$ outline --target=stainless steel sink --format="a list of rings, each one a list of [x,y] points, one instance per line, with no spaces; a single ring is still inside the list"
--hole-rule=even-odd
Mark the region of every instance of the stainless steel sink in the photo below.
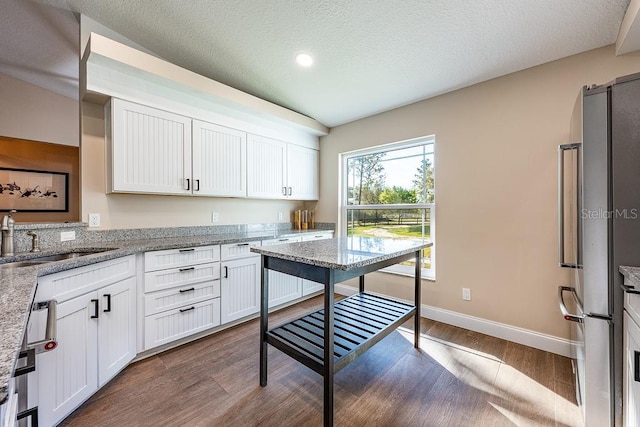
[[[114,248],[105,248],[103,249],[92,249],[84,251],[82,250],[78,250],[57,254],[48,255],[0,264],[0,269],[4,269],[24,267],[39,265],[52,262],[77,258],[107,251],[114,250]]]

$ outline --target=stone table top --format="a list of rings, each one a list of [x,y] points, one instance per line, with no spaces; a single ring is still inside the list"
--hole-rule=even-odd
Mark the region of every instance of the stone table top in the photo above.
[[[284,259],[310,265],[346,271],[363,267],[429,247],[434,244],[428,241],[424,242],[415,240],[393,239],[354,236],[345,238],[337,238],[308,242],[297,242],[251,248],[251,251],[267,256]]]

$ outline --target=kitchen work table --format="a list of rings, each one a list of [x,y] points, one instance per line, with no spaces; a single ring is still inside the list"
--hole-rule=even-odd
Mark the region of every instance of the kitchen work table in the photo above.
[[[267,345],[270,344],[323,376],[324,380],[324,407],[323,418],[325,427],[333,425],[334,384],[334,374],[414,315],[414,347],[419,347],[420,298],[421,282],[421,253],[423,249],[432,246],[432,242],[361,237],[349,237],[251,248],[262,255],[260,334],[260,386],[267,386]],[[268,287],[269,269],[324,284],[324,308],[270,330],[268,324]],[[413,260],[415,264],[415,299],[413,305],[366,293],[364,287],[364,275],[398,263]],[[334,303],[334,289],[336,284],[359,276],[359,293]]]

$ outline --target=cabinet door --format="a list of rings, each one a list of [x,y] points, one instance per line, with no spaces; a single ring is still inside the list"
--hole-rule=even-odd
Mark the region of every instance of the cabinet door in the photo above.
[[[96,314],[96,305],[92,300],[97,300],[97,293],[93,292],[58,304],[57,309],[57,335],[58,345],[54,350],[37,355],[37,401],[39,421],[43,426],[51,426],[57,424],[97,390],[98,375],[97,371],[98,361],[97,341],[98,319],[90,317]],[[37,337],[45,332],[34,328]]]
[[[98,370],[98,382],[100,387],[123,369],[136,356],[136,281],[133,277],[100,289],[98,296],[100,302],[98,324],[98,347],[99,351]]]
[[[247,194],[249,197],[282,199],[287,197],[288,192],[285,179],[286,143],[268,138],[250,134],[247,135],[247,167],[248,185]]]
[[[220,299],[221,309],[221,323],[226,323],[253,314],[258,313],[260,308],[260,281],[261,259],[259,256],[252,256],[247,258],[224,262],[221,264],[222,268],[221,283],[221,295]]]
[[[319,197],[319,176],[318,151],[316,150],[291,144],[288,144],[287,151],[287,185],[290,198],[298,200],[317,200]]]
[[[110,192],[152,193],[163,194],[191,194],[192,183],[186,181],[191,179],[191,119],[178,115],[117,99],[112,99],[111,148]]]
[[[204,122],[193,120],[193,144],[192,148],[193,156],[193,195],[240,197],[246,197],[247,193],[246,182],[246,133],[236,130]]]
[[[624,313],[624,338],[625,356],[623,381],[624,393],[623,401],[624,415],[624,426],[635,426],[640,425],[640,382],[635,379],[635,371],[640,368],[635,365],[640,362],[636,357],[636,353],[640,352],[640,328],[632,318],[628,314],[626,310]]]

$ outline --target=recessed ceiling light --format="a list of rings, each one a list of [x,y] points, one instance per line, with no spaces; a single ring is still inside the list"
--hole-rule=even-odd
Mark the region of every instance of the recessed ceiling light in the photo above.
[[[303,67],[308,67],[312,65],[313,63],[313,59],[309,54],[303,53],[301,53],[296,56],[296,60],[297,64]]]

